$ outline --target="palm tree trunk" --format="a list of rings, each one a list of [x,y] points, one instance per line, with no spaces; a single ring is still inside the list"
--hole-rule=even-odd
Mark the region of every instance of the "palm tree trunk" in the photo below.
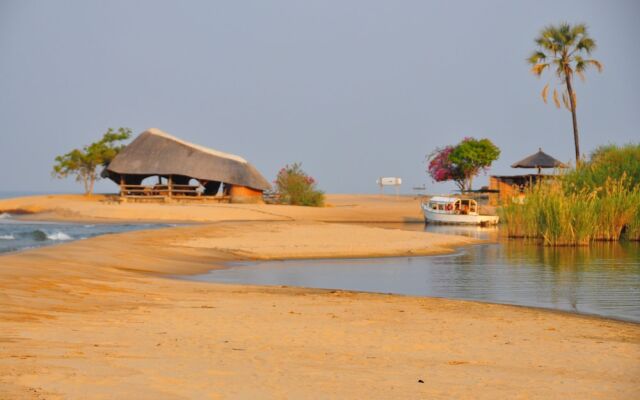
[[[565,79],[571,108],[573,127],[574,140],[575,148],[576,166],[578,166],[580,162],[579,136],[578,132],[576,110],[576,106],[575,102],[574,95],[571,83],[571,73],[565,73]]]

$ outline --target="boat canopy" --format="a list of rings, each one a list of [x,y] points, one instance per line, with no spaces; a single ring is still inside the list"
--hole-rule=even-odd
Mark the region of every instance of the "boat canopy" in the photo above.
[[[461,200],[459,198],[449,197],[438,196],[434,196],[428,201],[435,203],[442,203],[447,204],[454,203],[459,200]]]

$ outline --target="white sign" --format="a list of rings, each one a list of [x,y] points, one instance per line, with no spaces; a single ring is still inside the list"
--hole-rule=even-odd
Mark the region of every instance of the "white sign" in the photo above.
[[[381,177],[375,182],[380,186],[400,186],[402,183],[402,179],[399,177]]]

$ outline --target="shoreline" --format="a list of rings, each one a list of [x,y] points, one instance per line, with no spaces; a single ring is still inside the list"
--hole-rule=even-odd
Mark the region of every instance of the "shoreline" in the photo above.
[[[221,282],[192,280],[186,277],[200,275],[215,270],[233,268],[229,263],[248,263],[286,261],[310,261],[325,260],[329,261],[352,260],[362,260],[386,258],[393,258],[447,256],[454,254],[469,246],[480,246],[493,243],[494,241],[475,239],[475,242],[462,244],[437,251],[411,252],[392,254],[381,254],[373,252],[363,255],[357,255],[325,256],[321,255],[311,256],[303,255],[299,256],[265,257],[252,257],[242,256],[220,249],[216,249],[222,254],[228,255],[229,258],[212,259],[214,265],[208,270],[197,269],[184,271],[179,274],[169,271],[158,272],[142,271],[137,271],[150,276],[196,282],[205,284],[273,288],[288,288],[313,291],[339,291],[349,293],[377,294],[413,298],[427,298],[495,305],[525,308],[562,314],[586,317],[640,325],[640,321],[592,313],[564,310],[539,306],[527,305],[438,296],[421,296],[398,293],[343,289],[339,288],[318,288],[303,286],[273,285],[237,284]],[[102,234],[89,239],[97,239],[109,235],[124,235],[137,232],[148,232],[176,228],[186,228],[194,226],[206,226],[212,224],[195,222],[180,224],[180,226],[169,226],[137,230],[129,232]],[[35,248],[28,248],[0,254],[0,262],[3,255],[12,255],[21,254],[44,248],[52,248],[70,244],[82,239],[75,239],[70,241],[56,243]],[[354,225],[385,224],[378,222],[368,222],[351,222],[345,223]],[[117,222],[109,222],[106,224],[138,224],[138,221],[119,221]],[[238,221],[237,224],[251,224],[253,221]],[[167,224],[167,222],[156,222],[155,225]],[[42,221],[38,219],[30,219],[24,221]],[[76,223],[85,223],[94,221],[77,221]],[[341,224],[337,222],[331,222],[327,224]],[[149,221],[144,224],[154,224]],[[33,214],[34,218],[39,214]]]
[[[339,288],[322,288],[306,286],[270,284],[234,283],[189,279],[190,276],[205,274],[210,271],[235,268],[235,263],[249,264],[262,262],[295,261],[335,261],[362,260],[386,258],[394,258],[403,259],[408,257],[415,258],[442,256],[450,256],[465,248],[473,246],[481,246],[493,243],[487,241],[456,247],[449,253],[439,253],[419,255],[401,255],[358,257],[345,257],[335,258],[331,257],[309,258],[256,259],[240,258],[222,261],[215,267],[203,273],[199,272],[189,273],[182,275],[162,274],[158,276],[167,278],[207,284],[220,285],[242,286],[258,288],[287,288],[314,291],[328,292],[337,291],[356,294],[361,293],[365,294],[393,296],[421,299],[439,299],[464,302],[512,307],[536,310],[564,315],[590,318],[598,320],[627,323],[640,326],[640,321],[626,318],[594,313],[566,310],[541,306],[517,304],[513,303],[478,300],[453,297],[403,294],[402,293],[345,289]]]
[[[224,282],[194,280],[185,278],[195,274],[179,275],[162,274],[157,276],[166,279],[192,282],[215,285],[224,285],[260,289],[291,289],[311,293],[329,293],[342,292],[356,295],[360,294],[390,296],[395,296],[410,299],[426,299],[443,300],[466,303],[474,303],[478,305],[489,305],[520,308],[521,309],[544,312],[555,313],[561,316],[577,317],[589,319],[596,321],[608,321],[618,323],[631,324],[629,325],[640,327],[640,321],[636,321],[619,317],[608,316],[599,314],[550,308],[539,306],[525,305],[458,298],[437,296],[422,296],[388,292],[381,292],[361,290],[354,290],[335,288],[320,288],[304,286],[286,285],[268,285],[228,283]],[[223,262],[221,266],[211,269],[210,271],[229,268],[233,268],[233,266],[225,266]],[[255,260],[232,260],[224,262],[226,263],[249,261],[257,261]],[[419,257],[429,257],[435,255],[416,256]],[[434,254],[437,255],[449,255],[447,254]]]
[[[629,398],[640,389],[640,326],[636,323],[545,309],[462,300],[325,289],[197,282],[169,277],[208,271],[227,262],[281,258],[304,253],[314,258],[371,251],[372,243],[388,252],[407,250],[437,253],[478,241],[470,238],[360,226],[317,222],[307,215],[296,221],[226,221],[115,234],[0,256],[0,392],[11,398],[54,398],[119,397],[166,398],[305,397],[312,393],[328,393],[357,398],[465,397],[484,398],[527,396],[551,398],[570,397]],[[245,210],[247,219],[256,215],[253,210]],[[394,213],[396,219],[405,218],[403,213]]]

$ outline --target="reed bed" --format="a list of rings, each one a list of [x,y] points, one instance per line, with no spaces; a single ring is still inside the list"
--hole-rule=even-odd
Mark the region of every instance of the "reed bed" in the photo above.
[[[541,181],[525,190],[523,203],[509,202],[500,208],[501,221],[506,225],[507,236],[539,239],[547,246],[565,246],[586,245],[593,241],[611,241],[623,239],[640,241],[640,144],[628,144],[623,146],[610,145],[598,147],[591,155],[589,161],[551,180]]]
[[[500,216],[506,227],[507,235],[511,237],[533,238],[540,239],[547,246],[567,246],[586,245],[595,240],[620,240],[623,236],[631,240],[640,240],[640,187],[630,184],[630,179],[624,174],[619,179],[608,178],[602,186],[595,188],[588,187],[567,186],[563,178],[539,182],[526,190],[523,204],[511,202],[501,206]]]
[[[626,230],[624,235],[626,239],[636,241],[640,241],[640,206],[637,206],[634,213],[630,220],[628,225],[626,226]],[[640,198],[638,200],[640,203]],[[637,196],[640,197],[640,195]]]

